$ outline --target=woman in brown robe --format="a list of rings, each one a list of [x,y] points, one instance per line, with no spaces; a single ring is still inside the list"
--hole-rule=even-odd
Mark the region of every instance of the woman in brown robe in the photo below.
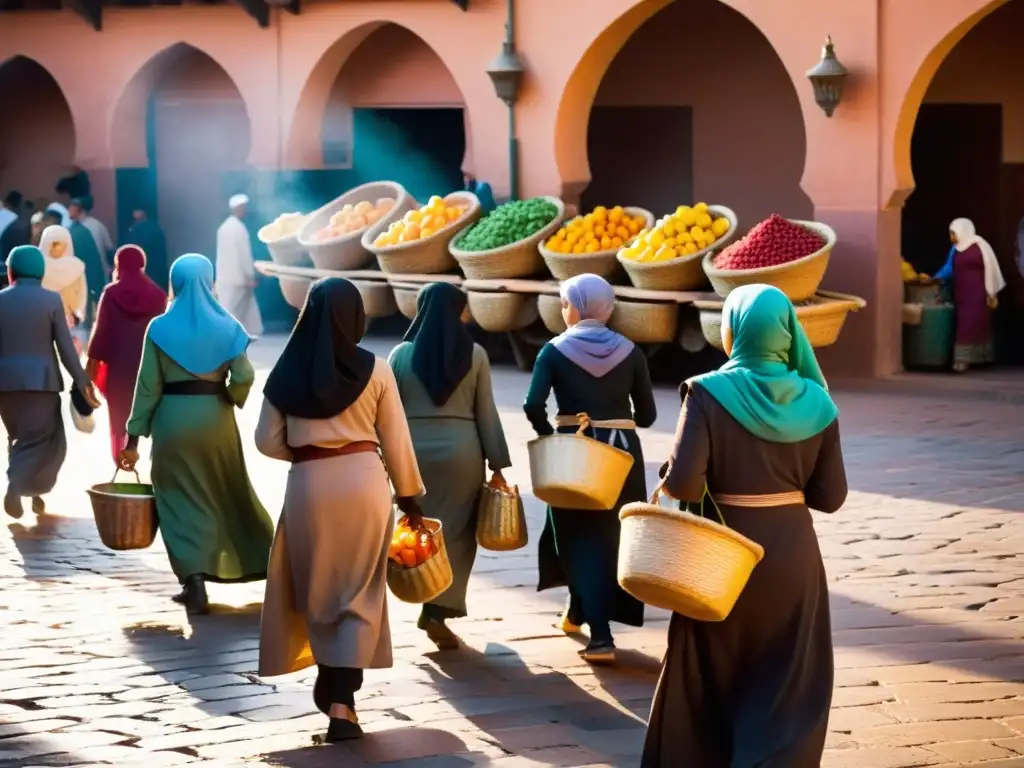
[[[723,340],[731,360],[719,370],[683,384],[684,399],[672,456],[666,468],[663,492],[683,502],[701,502],[706,492],[716,500],[727,525],[763,546],[765,553],[728,618],[717,624],[672,615],[668,647],[650,719],[642,768],[815,768],[820,765],[827,729],[833,682],[833,660],[827,581],[809,508],[831,513],[839,509],[848,494],[835,406],[829,396],[812,351],[787,297],[775,288],[752,284],[731,293],[723,309]]]
[[[398,507],[413,519],[421,514],[416,499],[424,490],[396,381],[387,362],[357,346],[366,325],[363,304],[356,286],[342,278],[327,278],[314,283],[289,342],[269,376],[256,437],[257,448],[269,457],[291,462],[283,508],[271,553],[261,625],[259,675],[283,675],[317,664],[318,675],[313,694],[315,704],[330,720],[326,739],[333,742],[361,737],[354,698],[363,681],[363,670],[393,665],[386,596],[386,570],[394,522],[391,484],[394,488]]]

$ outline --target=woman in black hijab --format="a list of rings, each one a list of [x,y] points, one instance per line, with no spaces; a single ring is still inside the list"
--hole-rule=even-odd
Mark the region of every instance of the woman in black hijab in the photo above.
[[[315,282],[292,335],[269,377],[256,437],[257,448],[265,455],[291,463],[284,503],[271,554],[261,628],[259,672],[261,676],[284,675],[317,663],[318,675],[313,694],[317,707],[330,718],[327,741],[340,741],[361,736],[354,698],[362,683],[364,669],[391,667],[392,653],[386,602],[386,568],[394,521],[391,484],[400,509],[412,518],[421,514],[416,499],[424,491],[396,383],[388,365],[357,345],[363,333],[365,317],[361,297],[353,284],[337,277]]]
[[[418,299],[417,315],[402,344],[395,348],[389,358],[409,423],[418,464],[428,492],[423,500],[424,515],[443,521],[446,545],[455,578],[446,592],[423,607],[418,625],[440,649],[458,648],[458,640],[445,620],[467,616],[466,591],[476,552],[476,518],[479,493],[485,478],[485,459],[493,473],[490,483],[496,487],[506,487],[501,471],[511,465],[507,445],[493,397],[490,369],[486,352],[474,342],[465,326],[467,299],[459,289],[447,283],[433,283],[422,290]]]

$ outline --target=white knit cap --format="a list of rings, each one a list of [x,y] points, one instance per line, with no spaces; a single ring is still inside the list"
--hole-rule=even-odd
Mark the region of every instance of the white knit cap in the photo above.
[[[249,203],[249,199],[247,195],[243,194],[236,194],[229,199],[229,209],[234,210]]]

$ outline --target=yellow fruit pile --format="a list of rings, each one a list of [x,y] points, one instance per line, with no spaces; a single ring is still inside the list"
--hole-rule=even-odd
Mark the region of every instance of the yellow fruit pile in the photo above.
[[[639,234],[646,222],[643,216],[632,216],[619,206],[609,209],[599,205],[590,213],[576,217],[568,222],[546,242],[545,247],[551,252],[565,254],[584,254],[620,248]]]
[[[715,217],[704,202],[691,206],[681,206],[658,221],[653,229],[640,235],[621,255],[628,260],[642,262],[664,262],[681,256],[692,255],[716,242],[729,231],[730,221],[724,217]]]
[[[463,205],[446,205],[445,200],[438,196],[432,196],[426,205],[417,210],[409,211],[403,218],[392,223],[389,228],[375,239],[374,245],[380,247],[391,246],[414,241],[429,237],[449,225],[456,222],[464,216],[468,207]]]

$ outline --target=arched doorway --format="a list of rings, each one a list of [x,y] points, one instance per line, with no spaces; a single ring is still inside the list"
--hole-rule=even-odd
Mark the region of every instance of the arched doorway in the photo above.
[[[768,39],[745,16],[718,0],[695,0],[667,5],[659,0],[637,5],[616,23],[626,25],[630,16],[647,13],[646,21],[632,20],[634,29],[620,47],[598,38],[576,70],[601,68],[601,62],[587,60],[601,46],[610,58],[591,104],[580,103],[571,80],[559,112],[556,155],[564,175],[581,166],[580,153],[585,152],[590,179],[581,196],[581,205],[638,204],[660,215],[680,204],[702,200],[735,208],[745,229],[775,211],[793,218],[808,218],[813,206],[800,187],[806,148],[803,118],[794,85]],[[578,140],[569,110],[589,109],[585,143]],[[615,33],[611,27],[602,37]]]
[[[119,221],[130,225],[132,209],[143,208],[158,221],[166,235],[169,260],[191,251],[214,257],[217,227],[228,216],[227,198],[248,185],[247,161],[251,140],[249,118],[242,96],[226,70],[207,54],[187,44],[177,44],[156,55],[132,79],[118,104],[113,125],[112,144],[118,167]]]
[[[0,64],[0,103],[6,105],[0,123],[0,198],[13,190],[20,192],[26,200],[41,208],[56,199],[55,187],[59,179],[69,174],[75,156],[75,130],[71,111],[59,85],[46,69],[28,57],[16,56]]]
[[[910,143],[910,160],[915,185],[902,210],[901,244],[903,256],[919,271],[933,274],[944,264],[949,248],[948,227],[953,218],[970,217],[979,233],[992,244],[1009,287],[1000,296],[1001,305],[993,317],[997,363],[1024,365],[1024,343],[1018,331],[1024,324],[1024,283],[1018,262],[1018,232],[1024,217],[1024,92],[1019,85],[1019,74],[1024,71],[1024,51],[1018,43],[1024,34],[1024,3],[1005,3],[978,21],[948,53],[930,81],[916,117]]]

